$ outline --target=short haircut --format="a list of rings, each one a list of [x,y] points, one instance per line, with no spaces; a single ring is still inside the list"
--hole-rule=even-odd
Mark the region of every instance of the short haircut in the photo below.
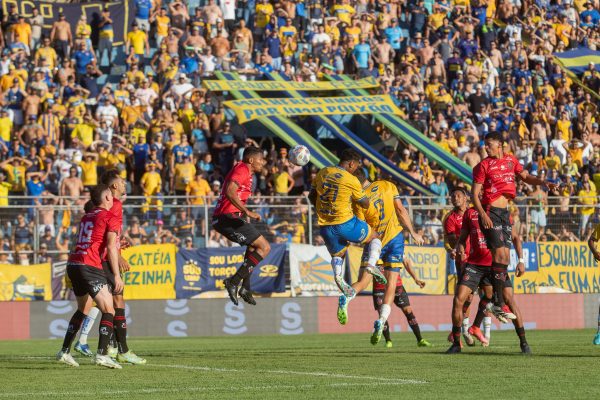
[[[354,171],[354,176],[358,179],[361,184],[365,182],[367,179],[367,175],[364,168],[357,168],[355,172]]]
[[[90,194],[91,200],[96,207],[100,206],[103,202],[103,196],[105,192],[110,190],[109,186],[105,184],[100,184],[98,185],[92,189]]]
[[[501,133],[496,131],[494,131],[489,133],[485,136],[485,140],[493,140],[502,143],[504,142],[504,140]]]
[[[96,207],[93,201],[91,199],[84,204],[84,212],[86,213],[90,213]]]
[[[249,146],[244,149],[243,156],[243,161],[246,162],[252,157],[263,154],[262,150],[260,148],[253,146]]]
[[[101,183],[108,186],[113,185],[114,181],[120,178],[120,172],[116,169],[112,169],[104,172],[101,177]]]
[[[352,149],[346,148],[348,149],[343,150],[342,154],[341,155],[340,162],[354,161],[359,162],[360,162],[362,157],[361,156],[358,152]]]
[[[450,192],[451,196],[454,192],[462,192],[465,196],[469,196],[469,193],[465,187],[461,186],[455,186]]]

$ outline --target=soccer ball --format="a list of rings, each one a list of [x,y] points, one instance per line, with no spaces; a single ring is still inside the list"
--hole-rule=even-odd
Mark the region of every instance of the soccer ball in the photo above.
[[[294,164],[298,166],[304,166],[309,163],[310,159],[310,152],[308,148],[302,145],[297,145],[292,148],[289,154],[289,161]]]

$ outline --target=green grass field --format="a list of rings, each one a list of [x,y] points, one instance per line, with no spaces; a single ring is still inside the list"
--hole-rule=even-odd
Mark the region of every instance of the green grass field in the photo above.
[[[53,357],[60,345],[59,340],[0,341],[0,399],[48,399],[53,398],[102,399],[233,399],[357,399],[466,398],[502,399],[557,398],[565,399],[600,398],[600,347],[594,347],[591,342],[594,332],[590,330],[574,331],[530,331],[528,336],[534,355],[527,357],[519,353],[518,341],[513,331],[492,332],[492,346],[486,349],[479,346],[464,349],[462,354],[449,356],[442,353],[449,347],[443,333],[425,333],[436,346],[428,349],[417,348],[412,333],[393,334],[394,345],[392,349],[370,346],[369,335],[323,335],[141,339],[131,339],[130,347],[149,360],[146,366],[124,366],[123,370],[108,370],[89,364],[89,360],[77,355],[76,359],[82,364],[78,369],[55,363]]]

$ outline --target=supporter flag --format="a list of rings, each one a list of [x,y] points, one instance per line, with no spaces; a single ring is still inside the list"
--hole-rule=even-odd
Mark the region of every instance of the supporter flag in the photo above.
[[[231,248],[207,248],[191,250],[179,249],[177,256],[176,295],[177,299],[191,298],[206,292],[224,290],[223,280],[233,275],[244,260],[245,247],[235,247]],[[286,244],[272,244],[270,253],[255,269],[251,278],[252,291],[257,293],[285,292],[285,274],[284,265],[286,249]]]
[[[579,48],[577,49],[553,54],[562,65],[570,71],[576,74],[582,74],[588,67],[590,62],[596,64],[600,63],[600,51],[595,51],[585,48]]]

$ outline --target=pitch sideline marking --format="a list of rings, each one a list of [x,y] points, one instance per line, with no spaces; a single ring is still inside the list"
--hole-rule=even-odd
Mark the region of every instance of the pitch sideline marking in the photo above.
[[[423,384],[428,383],[425,381],[408,379],[390,378],[372,376],[350,375],[322,372],[293,371],[291,370],[253,370],[252,372],[272,374],[291,375],[299,375],[321,377],[326,377],[348,379],[362,379],[399,384]],[[176,365],[154,364],[148,364],[148,366],[153,366],[165,368],[196,370],[222,372],[247,372],[247,370],[199,366]]]

